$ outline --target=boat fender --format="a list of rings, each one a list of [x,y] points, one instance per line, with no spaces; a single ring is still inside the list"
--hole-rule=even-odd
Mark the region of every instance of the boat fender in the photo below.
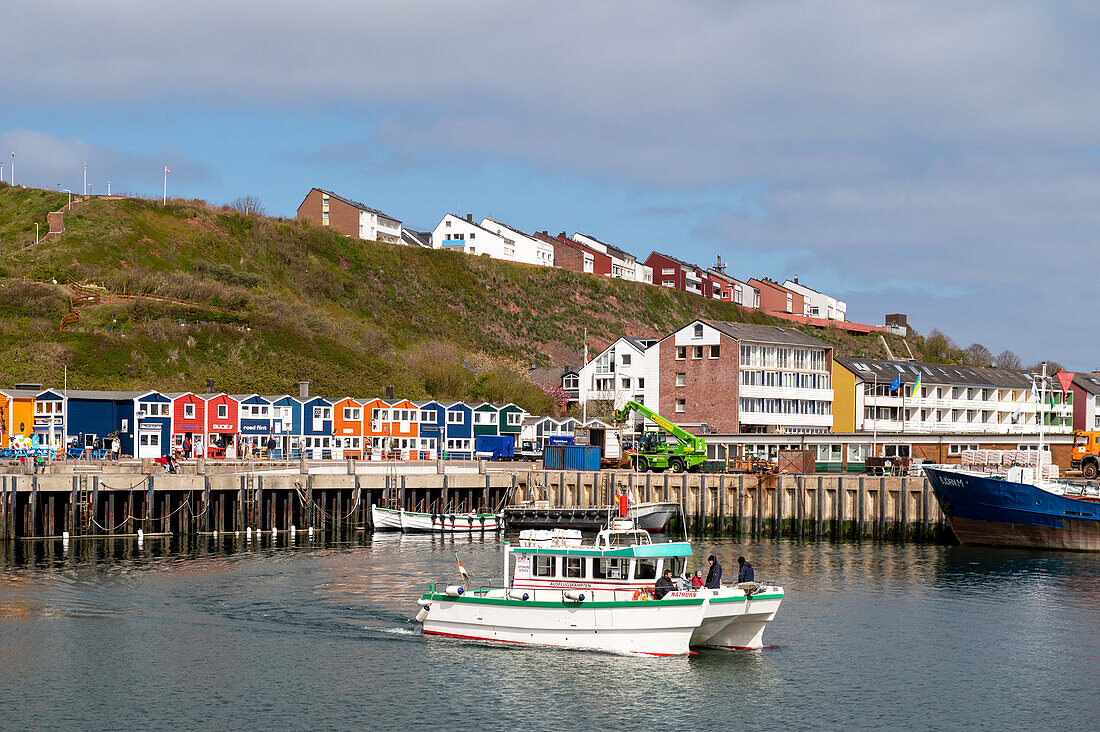
[[[449,596],[456,597],[463,595],[465,593],[465,589],[460,585],[452,585],[446,587],[445,593]]]
[[[509,598],[516,600],[527,601],[529,598],[529,594],[520,590],[511,590],[508,594]]]
[[[575,601],[582,602],[586,599],[584,593],[573,590],[567,590],[564,594],[566,598]]]
[[[428,616],[430,609],[430,605],[426,605],[416,614],[416,621],[421,622]]]

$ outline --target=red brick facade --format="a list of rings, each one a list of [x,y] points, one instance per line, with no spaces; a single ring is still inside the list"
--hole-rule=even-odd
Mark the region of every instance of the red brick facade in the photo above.
[[[760,309],[766,312],[792,313],[800,316],[804,315],[805,310],[804,295],[790,290],[769,279],[760,280],[755,278],[749,280],[748,284],[758,289],[760,293]],[[791,305],[788,309],[788,295],[791,295]]]
[[[329,222],[328,227],[344,235],[358,238],[360,233],[359,224],[359,209],[333,196],[329,196]],[[297,221],[310,221],[313,226],[323,226],[323,199],[325,194],[314,187],[299,207],[297,213]]]
[[[593,260],[593,269],[591,273],[604,276],[611,276],[611,258],[607,255],[592,249],[565,237],[564,234],[552,238],[547,232],[536,232],[533,236],[537,239],[551,244],[554,249],[554,266],[577,272],[585,272],[584,265],[585,254],[589,254]]]
[[[657,412],[678,424],[693,424],[706,423],[713,432],[732,433],[738,431],[739,342],[725,334],[720,334],[718,359],[711,358],[709,345],[703,345],[702,358],[694,358],[691,345],[687,346],[686,358],[678,361],[675,333],[659,342],[660,405]],[[684,399],[684,412],[676,412],[676,399]],[[677,376],[684,373],[684,386],[677,386]]]

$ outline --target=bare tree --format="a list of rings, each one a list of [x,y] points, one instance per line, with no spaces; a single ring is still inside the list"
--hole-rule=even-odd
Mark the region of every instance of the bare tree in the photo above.
[[[265,215],[266,211],[261,201],[258,196],[251,195],[247,195],[236,198],[229,205],[229,207],[246,215]]]
[[[924,347],[925,359],[931,362],[941,362],[951,359],[957,355],[957,348],[951,338],[938,329],[933,328],[925,340]]]
[[[1022,362],[1018,355],[1012,351],[1006,349],[996,356],[994,362],[997,367],[1001,368],[1018,370],[1022,368]]]
[[[983,345],[979,343],[974,343],[965,349],[965,353],[969,364],[976,366],[987,367],[992,365],[993,359],[992,353]]]

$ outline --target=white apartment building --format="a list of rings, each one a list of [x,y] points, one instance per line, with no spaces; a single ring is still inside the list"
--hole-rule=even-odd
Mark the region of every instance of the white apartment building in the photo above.
[[[611,277],[650,284],[654,283],[652,269],[643,263],[637,261],[635,256],[616,247],[605,243],[592,236],[577,232],[572,235],[572,240],[608,255],[611,260]]]
[[[1072,382],[1074,419],[1074,429],[1086,431],[1100,431],[1100,372],[1095,373],[1082,373],[1076,374]]]
[[[1063,398],[1060,388],[1048,381],[1044,389],[1036,375],[1014,370],[916,362],[837,358],[834,376],[839,389],[842,381],[845,392],[834,410],[845,415],[844,423],[838,420],[837,431],[931,434],[1037,434],[1040,428],[1052,434],[1067,434],[1073,431],[1073,392]],[[919,376],[920,386],[915,395],[912,390]],[[890,390],[893,383],[899,383],[901,388]]]
[[[438,249],[449,249],[475,255],[486,254],[493,258],[514,261],[515,251],[514,243],[508,246],[504,238],[474,222],[471,214],[464,218],[448,213],[443,218],[432,233],[432,247]]]
[[[402,243],[402,225],[401,221],[388,216],[380,211],[368,208],[360,208],[359,213],[359,239],[382,241],[390,243]]]
[[[837,299],[800,284],[797,275],[792,279],[787,280],[781,285],[785,288],[803,295],[804,299],[804,316],[808,317],[840,321],[846,321],[846,303]]]
[[[522,263],[550,267],[554,266],[554,250],[551,244],[528,235],[514,228],[495,220],[490,217],[486,217],[480,222],[480,226],[495,233],[504,240],[505,254],[503,258]]]
[[[659,401],[659,350],[653,347],[658,339],[642,339],[622,336],[578,370],[578,401],[611,401],[617,410],[628,401],[634,400],[655,409]],[[640,416],[631,418],[640,420]]]

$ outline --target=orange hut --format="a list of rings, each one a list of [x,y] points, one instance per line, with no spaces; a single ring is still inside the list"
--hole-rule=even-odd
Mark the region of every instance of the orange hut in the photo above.
[[[333,457],[337,459],[348,458],[362,459],[364,453],[364,405],[360,401],[347,397],[335,402],[333,406]]]

